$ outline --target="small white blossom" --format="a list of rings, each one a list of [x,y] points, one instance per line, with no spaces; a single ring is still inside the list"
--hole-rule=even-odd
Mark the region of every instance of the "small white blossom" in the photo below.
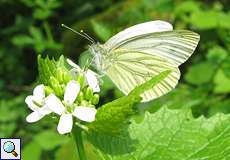
[[[74,116],[80,120],[88,122],[91,122],[95,120],[95,116],[97,111],[95,108],[93,108],[82,106],[74,106],[74,102],[76,99],[80,90],[80,84],[76,81],[73,80],[69,82],[68,83],[65,90],[64,96],[64,100],[63,102],[57,97],[53,94],[50,94],[47,98],[46,104],[53,112],[59,115],[60,115],[59,123],[57,129],[60,134],[63,134],[71,132],[73,125],[73,117],[71,116]]]
[[[28,106],[33,112],[26,117],[26,121],[30,123],[35,122],[39,120],[45,116],[46,115],[51,113],[51,111],[45,103],[45,92],[44,88],[45,88],[43,84],[39,84],[41,85],[36,86],[33,91],[33,95],[27,96],[25,100],[25,101]]]
[[[97,76],[97,74],[91,70],[89,69],[88,69],[85,71],[82,70],[79,66],[69,59],[67,59],[67,63],[74,68],[71,70],[73,75],[76,76],[76,72],[79,73],[79,72],[83,72],[86,78],[87,82],[87,83],[93,90],[93,92],[100,92],[99,82]]]

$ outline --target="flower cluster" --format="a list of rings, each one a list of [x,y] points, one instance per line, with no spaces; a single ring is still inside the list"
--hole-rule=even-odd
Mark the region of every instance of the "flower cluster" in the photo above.
[[[28,106],[33,112],[29,114],[26,118],[27,122],[32,123],[37,121],[41,119],[45,116],[51,113],[54,113],[60,117],[57,129],[60,134],[63,134],[71,132],[73,125],[73,117],[75,117],[77,121],[92,122],[95,120],[96,112],[95,106],[99,100],[99,95],[95,93],[100,91],[99,84],[96,73],[89,69],[84,71],[75,63],[68,59],[67,62],[73,67],[70,71],[73,78],[63,87],[64,89],[64,96],[60,97],[60,94],[56,94],[54,91],[50,91],[50,87],[43,84],[40,84],[34,88],[32,95],[26,97],[25,101]]]

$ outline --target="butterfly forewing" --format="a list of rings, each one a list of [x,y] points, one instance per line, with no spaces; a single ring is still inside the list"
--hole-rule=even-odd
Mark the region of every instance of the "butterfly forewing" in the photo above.
[[[111,49],[114,48],[115,48],[125,41],[134,37],[141,35],[152,33],[156,32],[169,31],[173,30],[173,26],[169,23],[164,21],[156,20],[157,21],[152,21],[139,24],[135,25],[124,30],[120,32],[114,36],[109,39],[105,44],[106,45],[108,45]]]
[[[144,53],[161,57],[168,60],[169,61],[176,66],[178,66],[186,61],[191,55],[194,51],[199,41],[199,35],[193,32],[185,30],[176,30],[174,31],[170,31],[155,33],[141,35],[134,37],[130,39],[127,39],[122,43],[111,51],[111,52],[115,52],[117,48],[118,49],[129,49],[131,50],[144,52]]]

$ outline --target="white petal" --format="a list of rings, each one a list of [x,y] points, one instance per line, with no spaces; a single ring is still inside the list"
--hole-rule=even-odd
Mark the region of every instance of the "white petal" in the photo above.
[[[57,129],[60,134],[63,134],[71,132],[73,124],[72,114],[65,114],[61,115]]]
[[[72,114],[79,119],[83,121],[89,122],[93,122],[95,119],[96,114],[97,110],[94,108],[87,107],[81,106],[78,107],[77,106]]]
[[[37,121],[44,117],[44,115],[40,114],[40,113],[36,111],[34,112],[33,112],[26,117],[26,121],[30,123],[36,122]]]
[[[48,105],[46,103],[45,105],[38,109],[38,112],[43,115],[46,115],[51,113],[52,112]]]
[[[32,111],[36,111],[36,110],[40,108],[35,104],[34,104],[33,100],[33,96],[27,96],[25,100],[25,102]]]
[[[100,89],[98,80],[96,76],[96,73],[90,70],[87,70],[85,75],[86,75],[87,82],[89,86],[93,89],[94,92],[100,92]]]
[[[64,101],[68,103],[69,104],[73,104],[76,99],[78,94],[80,91],[80,84],[76,81],[73,80],[69,82],[68,83],[65,89],[64,97]]]
[[[81,68],[71,60],[67,58],[67,63],[71,66],[79,71],[81,70]]]
[[[44,97],[45,99],[45,93],[44,86],[45,85],[41,84],[37,86],[36,86],[33,91],[33,95],[35,99],[41,101]]]
[[[55,96],[54,94],[51,94],[46,98],[45,103],[49,108],[51,111],[55,112],[55,113],[60,115],[66,111],[65,107],[64,106],[60,100],[60,99]]]

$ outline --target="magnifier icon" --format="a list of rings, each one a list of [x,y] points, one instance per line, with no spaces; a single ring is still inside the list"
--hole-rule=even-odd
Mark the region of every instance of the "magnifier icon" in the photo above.
[[[13,142],[9,141],[8,141],[4,143],[3,146],[3,150],[8,153],[10,153],[14,155],[16,158],[18,155],[18,154],[15,150],[15,146]]]

